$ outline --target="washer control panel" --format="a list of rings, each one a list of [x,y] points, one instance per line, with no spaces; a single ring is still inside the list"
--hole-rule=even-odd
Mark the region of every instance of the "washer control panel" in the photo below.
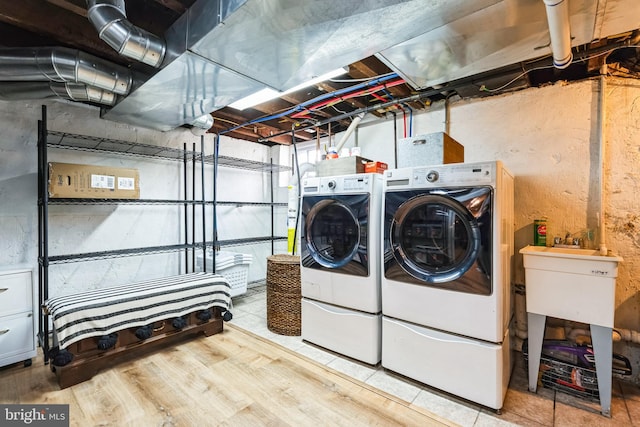
[[[385,171],[386,188],[396,187],[430,187],[436,185],[441,186],[448,185],[446,186],[489,184],[495,183],[497,162],[488,162],[484,163],[464,164],[466,163],[418,167],[389,170]]]
[[[327,177],[319,177],[305,178],[302,183],[304,194],[308,194],[361,193],[371,193],[373,186],[373,181],[377,179],[381,181],[381,176],[374,174],[357,174],[350,175]]]

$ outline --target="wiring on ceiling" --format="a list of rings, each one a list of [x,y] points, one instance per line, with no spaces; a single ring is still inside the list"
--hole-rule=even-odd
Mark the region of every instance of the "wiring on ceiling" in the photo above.
[[[403,133],[404,137],[407,137],[407,133],[409,137],[413,136],[412,125],[413,127],[413,109],[406,103],[399,103],[394,105],[394,107],[401,110],[403,114]],[[384,103],[394,99],[392,95],[385,90],[385,94],[388,98],[383,97],[375,93],[371,93],[372,97]],[[406,112],[403,106],[407,108],[410,112],[409,118],[408,131],[407,128],[407,123]]]
[[[336,105],[332,105],[331,108],[337,112],[341,114],[346,114],[346,111],[342,110],[339,109]]]
[[[384,89],[406,83],[403,79],[400,78],[395,80],[377,85],[373,87],[342,95],[334,95],[334,97],[310,106],[305,106],[303,111],[298,112],[291,115],[292,118],[299,118],[306,117],[311,113],[320,111],[324,108],[347,100],[352,98],[370,95]]]
[[[492,93],[500,91],[506,88],[522,77],[534,71],[545,69],[550,69],[555,67],[552,65],[546,65],[544,66],[534,67],[530,69],[526,69],[521,73],[508,82],[501,86],[497,88],[489,89],[485,85],[481,85],[479,89],[481,91]],[[639,48],[640,45],[631,45],[623,44],[625,45],[618,46],[584,57],[574,57],[573,63],[581,62],[583,63],[590,60],[604,55],[608,55],[615,51],[619,49],[628,48]]]
[[[301,112],[307,107],[324,101],[333,98],[374,85],[379,85],[384,82],[398,77],[397,73],[391,73],[383,76],[373,78],[365,82],[361,83],[342,89],[336,91],[321,95],[297,105],[287,110],[274,114],[249,121],[221,131],[220,134],[225,134],[236,130],[240,128],[271,120],[273,120]]]

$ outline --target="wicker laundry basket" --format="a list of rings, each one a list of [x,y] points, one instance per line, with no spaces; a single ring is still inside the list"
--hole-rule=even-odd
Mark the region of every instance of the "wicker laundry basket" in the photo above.
[[[267,278],[266,282],[267,310],[267,325],[269,330],[280,335],[301,336],[301,292],[300,269],[300,256],[280,254],[267,257]]]

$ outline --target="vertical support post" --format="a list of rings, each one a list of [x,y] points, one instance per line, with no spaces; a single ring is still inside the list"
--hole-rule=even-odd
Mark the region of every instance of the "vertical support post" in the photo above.
[[[183,188],[184,194],[183,198],[184,202],[184,233],[185,255],[185,273],[189,272],[188,266],[189,262],[189,251],[187,245],[189,244],[188,235],[188,209],[187,196],[188,192],[187,179],[187,158],[188,154],[187,149],[187,145],[186,141],[183,145]]]
[[[275,234],[274,213],[274,197],[273,174],[274,176],[273,167],[273,158],[270,158],[270,197],[271,219],[271,254],[274,255],[275,253]]]
[[[393,119],[393,130],[394,152],[394,168],[398,168],[398,148],[397,127],[397,117],[395,111],[392,111]]]
[[[48,274],[49,261],[48,256],[48,201],[47,178],[48,170],[47,141],[47,115],[46,106],[42,105],[42,117],[39,128],[38,142],[40,155],[39,164],[40,174],[39,172],[40,183],[39,188],[41,192],[39,196],[41,200],[40,218],[41,224],[41,257],[39,261],[40,269],[39,275],[40,285],[40,298],[39,302],[40,308],[48,298],[49,279]],[[43,349],[44,359],[44,363],[47,364],[49,360],[49,323],[47,318],[41,312],[40,317],[40,325],[41,345]]]
[[[195,235],[196,237],[195,228],[195,221],[196,219],[195,214],[196,188],[195,190],[196,168],[196,145],[195,141],[192,145],[192,156],[191,163],[192,175],[191,180],[192,190],[191,199],[192,207],[191,211],[192,215],[192,220],[191,224],[192,232],[192,243],[193,247],[191,252],[192,258],[192,271],[195,271]]]
[[[217,219],[217,176],[219,157],[219,144],[220,134],[216,134],[214,147],[213,166],[213,235],[214,249],[212,253],[212,272],[216,274],[216,253],[218,246]]]
[[[202,226],[202,253],[203,271],[207,273],[206,240],[206,212],[205,193],[205,189],[204,154],[204,134],[200,138],[200,154],[201,180],[200,178],[201,186],[201,214]]]
[[[295,255],[296,251],[297,237],[298,239],[297,233],[299,225],[300,213],[301,191],[302,187],[301,182],[300,166],[298,160],[297,146],[296,142],[295,133],[292,128],[292,144],[293,150],[292,173],[296,175],[297,183],[296,206],[296,215],[294,228],[290,246],[291,246],[291,255]],[[289,212],[287,212],[287,217],[288,219]],[[290,235],[287,235],[288,240]]]
[[[43,302],[44,289],[43,270],[43,199],[44,173],[43,163],[42,130],[42,124],[41,120],[38,120],[37,137],[37,169],[38,191],[37,195],[38,211],[38,306],[41,307]],[[38,336],[40,340],[43,330],[43,316],[38,310]]]

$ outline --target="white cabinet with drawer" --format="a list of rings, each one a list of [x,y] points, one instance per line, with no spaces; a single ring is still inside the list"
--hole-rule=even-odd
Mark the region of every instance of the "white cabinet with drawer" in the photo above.
[[[34,298],[33,273],[31,268],[11,267],[0,267],[0,367],[21,361],[27,366],[31,365],[31,358],[36,356],[37,352],[36,344],[35,323],[36,318]]]

